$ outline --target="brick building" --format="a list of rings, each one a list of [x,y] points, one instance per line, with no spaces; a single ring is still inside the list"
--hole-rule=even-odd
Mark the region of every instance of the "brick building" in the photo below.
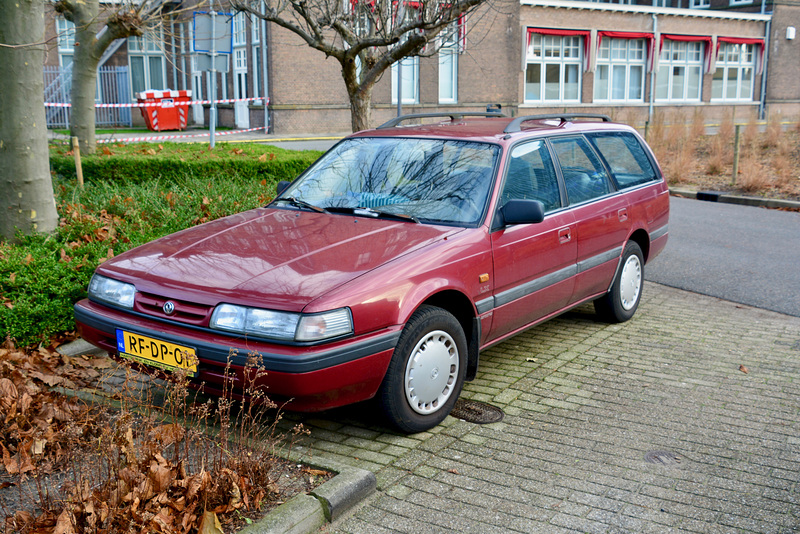
[[[640,125],[655,113],[688,117],[700,109],[709,121],[730,113],[739,119],[778,113],[791,120],[800,116],[800,39],[795,36],[800,20],[800,5],[793,1],[709,0],[652,0],[647,3],[610,3],[579,0],[496,0],[468,17],[466,36],[429,57],[411,58],[402,63],[402,107],[404,112],[479,111],[497,103],[510,115],[571,111],[613,114],[617,119]],[[232,19],[233,46],[228,73],[219,75],[217,98],[269,98],[268,114],[272,131],[276,133],[344,132],[350,129],[350,109],[338,62],[312,49],[290,31],[237,13]],[[146,89],[192,89],[195,98],[210,98],[209,74],[198,71],[191,50],[191,19],[176,15],[159,33],[119,42],[103,64],[128,68],[130,94]],[[242,128],[264,126],[264,100],[219,105],[219,125]],[[397,114],[397,68],[387,71],[373,92],[372,122],[375,126]],[[48,28],[58,43],[58,53],[48,55],[48,64],[66,66],[70,60],[69,23],[55,16]],[[207,123],[209,111],[198,104],[193,110],[195,123]],[[142,122],[135,110],[131,120]]]

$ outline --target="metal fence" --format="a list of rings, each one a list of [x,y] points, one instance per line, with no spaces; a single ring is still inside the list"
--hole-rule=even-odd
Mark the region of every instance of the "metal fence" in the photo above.
[[[132,103],[131,97],[128,67],[102,67],[98,69],[97,85],[95,98],[97,103]],[[72,64],[67,67],[44,67],[45,102],[69,103],[72,78]],[[96,113],[96,126],[132,126],[131,108],[97,108]],[[68,128],[70,109],[65,107],[46,107],[47,128]]]

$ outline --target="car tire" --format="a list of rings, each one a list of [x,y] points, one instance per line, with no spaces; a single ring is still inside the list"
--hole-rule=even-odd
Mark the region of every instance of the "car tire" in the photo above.
[[[401,335],[386,374],[378,393],[378,401],[386,417],[393,426],[406,433],[422,432],[434,427],[444,420],[452,409],[462,389],[466,370],[467,341],[463,328],[456,318],[444,309],[427,305],[419,308],[408,321]]]
[[[632,318],[638,307],[641,297],[644,280],[644,264],[643,255],[640,247],[635,241],[629,241],[624,248],[621,263],[612,285],[608,293],[602,297],[594,301],[595,311],[603,320],[614,323],[624,322]]]

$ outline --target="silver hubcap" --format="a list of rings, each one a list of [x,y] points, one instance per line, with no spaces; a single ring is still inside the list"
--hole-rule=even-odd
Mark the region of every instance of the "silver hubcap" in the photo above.
[[[434,331],[425,335],[416,345],[408,361],[405,372],[404,385],[406,397],[411,407],[415,412],[425,415],[433,413],[440,409],[452,394],[457,379],[459,364],[458,350],[454,339],[447,333],[443,331]]]
[[[621,304],[624,310],[628,311],[634,307],[638,300],[641,288],[642,280],[642,274],[641,263],[637,255],[631,255],[626,261],[623,267],[620,280],[620,294]]]

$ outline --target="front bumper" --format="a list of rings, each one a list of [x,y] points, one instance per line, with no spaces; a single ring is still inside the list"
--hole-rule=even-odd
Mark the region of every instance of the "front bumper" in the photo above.
[[[292,400],[285,408],[297,411],[317,411],[365,400],[375,395],[385,373],[401,332],[401,326],[366,335],[314,346],[291,346],[231,337],[175,323],[166,323],[141,315],[119,311],[85,299],[75,305],[74,310],[79,332],[83,339],[117,356],[116,329],[122,329],[176,344],[195,348],[199,361],[198,374],[192,381],[213,392],[221,392],[225,377],[225,367],[230,365],[228,373],[233,379],[234,389],[244,387],[244,368],[249,354],[255,351],[260,355],[260,364],[267,373],[257,385],[266,387],[266,395],[276,401]]]

